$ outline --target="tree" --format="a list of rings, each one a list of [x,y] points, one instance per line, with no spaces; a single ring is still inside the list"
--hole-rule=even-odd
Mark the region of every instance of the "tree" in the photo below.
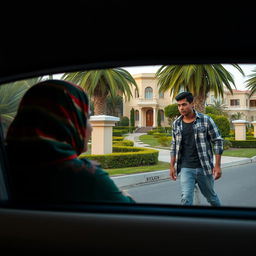
[[[225,103],[223,103],[223,100],[219,99],[214,99],[213,104],[208,104],[210,105],[205,108],[208,108],[208,112],[209,114],[209,110],[213,110],[213,112],[216,112],[212,114],[223,115],[227,117],[228,115],[226,111],[224,111],[228,108],[227,107]]]
[[[220,64],[213,64],[211,65],[179,65],[161,66],[156,73],[156,77],[158,78],[158,82],[159,90],[164,92],[170,89],[170,94],[174,98],[179,92],[184,91],[190,91],[194,96],[195,109],[201,112],[205,112],[205,103],[207,95],[210,91],[214,92],[215,97],[219,96],[223,97],[224,91],[224,87],[228,89],[233,94],[231,84],[235,87],[235,83],[231,74]],[[244,75],[244,73],[240,66],[236,64],[232,64],[236,69]]]
[[[167,118],[168,118],[170,126],[172,126],[173,121],[180,115],[180,113],[178,109],[178,105],[176,102],[175,104],[171,104],[165,107],[164,109],[164,113]]]
[[[107,105],[107,114],[110,115],[114,116],[119,117],[122,115],[123,111],[123,97],[119,95],[113,96],[112,98],[109,94],[106,99]]]
[[[252,96],[255,92],[256,94],[256,68],[251,71],[254,72],[250,75],[249,76],[250,78],[244,82],[246,83],[246,89],[247,87],[250,91],[251,90],[250,96]]]
[[[157,126],[160,127],[161,127],[161,114],[160,110],[158,110],[157,117]]]
[[[130,111],[130,126],[134,127],[135,125],[135,115],[134,117],[135,113],[134,109],[133,107]]]
[[[17,110],[20,102],[23,96],[28,89],[35,84],[43,80],[45,80],[49,78],[52,78],[51,74],[50,76],[42,77],[37,77],[25,80],[22,80],[5,84],[1,85],[0,88],[0,116],[2,121],[4,134],[5,135],[10,124],[13,120],[16,115]]]
[[[65,73],[62,77],[62,79],[67,80],[79,85],[85,89],[89,96],[93,98],[94,106],[94,115],[100,115],[107,114],[106,107],[106,99],[109,94],[113,98],[116,96],[122,94],[124,95],[126,100],[129,100],[132,95],[131,86],[135,86],[137,89],[137,84],[129,72],[121,68],[115,68],[113,69],[89,70],[70,73]]]

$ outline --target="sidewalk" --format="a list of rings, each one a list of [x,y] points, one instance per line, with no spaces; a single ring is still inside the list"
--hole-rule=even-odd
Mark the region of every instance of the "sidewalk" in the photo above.
[[[169,170],[161,170],[163,171],[158,171],[145,173],[125,175],[121,176],[113,177],[112,178],[117,185],[117,186],[122,187],[131,186],[141,184],[145,184],[162,181],[170,178],[169,174]],[[222,156],[221,161],[221,167],[224,168],[240,165],[255,162],[256,164],[256,157],[248,158],[236,157]],[[148,146],[150,145],[143,144],[143,143],[139,141],[139,136],[146,134],[147,133],[132,133],[127,135],[125,139],[129,140],[134,141],[134,146],[151,148]],[[161,161],[165,162],[169,162],[170,160],[170,151],[165,149],[156,149],[159,151],[159,155],[158,159]]]

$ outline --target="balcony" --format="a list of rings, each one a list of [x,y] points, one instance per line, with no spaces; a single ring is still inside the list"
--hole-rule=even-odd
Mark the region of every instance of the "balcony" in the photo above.
[[[141,107],[157,107],[158,105],[157,99],[156,98],[148,99],[143,98],[139,98],[138,102],[138,106]]]

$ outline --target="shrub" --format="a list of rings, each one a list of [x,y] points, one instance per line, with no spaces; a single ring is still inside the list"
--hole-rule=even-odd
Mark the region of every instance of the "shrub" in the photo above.
[[[114,128],[112,132],[112,135],[115,136],[122,136],[124,134],[129,133],[129,129],[118,129]]]
[[[229,140],[234,148],[256,148],[256,140]]]
[[[112,136],[112,140],[115,141],[123,141],[124,139],[125,138],[121,136],[117,137],[119,136]]]
[[[130,147],[134,146],[134,142],[130,140],[115,141],[113,139],[113,145],[118,146],[132,146]]]
[[[135,126],[135,112],[133,107],[130,112],[130,126]]]
[[[220,133],[221,133],[222,137],[226,137],[229,136],[230,132],[230,123],[227,117],[221,115],[207,114],[207,115],[211,117],[219,129]]]
[[[129,126],[129,118],[126,116],[124,116],[120,118],[119,125],[122,126]]]
[[[232,144],[231,141],[227,140],[224,140],[223,145],[224,150],[226,150],[230,148],[231,146],[232,148]]]
[[[165,136],[161,136],[160,138],[159,136],[158,142],[159,142],[161,146],[168,147],[172,144],[171,143],[172,137],[168,136],[170,137]]]
[[[136,166],[151,165],[157,164],[158,162],[158,157],[159,151],[157,150],[138,147],[119,147],[115,146],[114,145],[113,150],[114,153],[110,154],[100,155],[86,155],[84,154],[80,155],[80,158],[86,157],[87,159],[92,160],[98,161],[101,165],[102,168],[120,168]]]

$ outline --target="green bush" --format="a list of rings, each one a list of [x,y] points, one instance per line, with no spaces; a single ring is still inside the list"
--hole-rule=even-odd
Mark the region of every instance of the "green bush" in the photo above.
[[[180,113],[178,109],[178,104],[176,103],[168,105],[164,108],[164,110],[165,116],[171,119],[178,117],[180,114]]]
[[[224,140],[223,145],[224,150],[226,150],[230,148],[231,146],[232,148],[232,144],[231,141],[227,140]]]
[[[135,126],[135,111],[133,107],[130,111],[130,126]]]
[[[136,147],[121,147],[114,146],[112,151],[116,153],[101,155],[86,155],[84,154],[80,155],[80,159],[84,157],[90,160],[94,160],[99,162],[100,163],[102,168],[120,168],[136,166],[153,165],[158,163],[158,156],[159,152],[158,150]]]
[[[117,137],[119,136],[112,136],[112,140],[115,141],[123,141],[124,139],[125,138],[121,136]]]
[[[159,142],[161,146],[168,147],[170,147],[171,143],[172,137],[168,136],[169,137],[165,136],[161,136],[160,138],[159,136],[158,142]]]
[[[163,133],[155,132],[152,134],[154,138],[159,138],[165,136],[169,136],[169,134],[167,133]]]
[[[112,132],[112,135],[115,136],[121,136],[127,133],[129,133],[129,129],[118,129],[114,128]]]
[[[222,137],[225,137],[229,136],[230,132],[230,122],[227,117],[221,115],[207,114],[207,115],[211,117],[219,129],[220,132]]]
[[[233,148],[256,148],[256,140],[229,140],[231,143]]]
[[[124,116],[120,118],[119,125],[122,126],[129,126],[129,118],[126,116]]]
[[[115,141],[113,139],[113,145],[118,146],[134,146],[134,142],[130,140]]]

